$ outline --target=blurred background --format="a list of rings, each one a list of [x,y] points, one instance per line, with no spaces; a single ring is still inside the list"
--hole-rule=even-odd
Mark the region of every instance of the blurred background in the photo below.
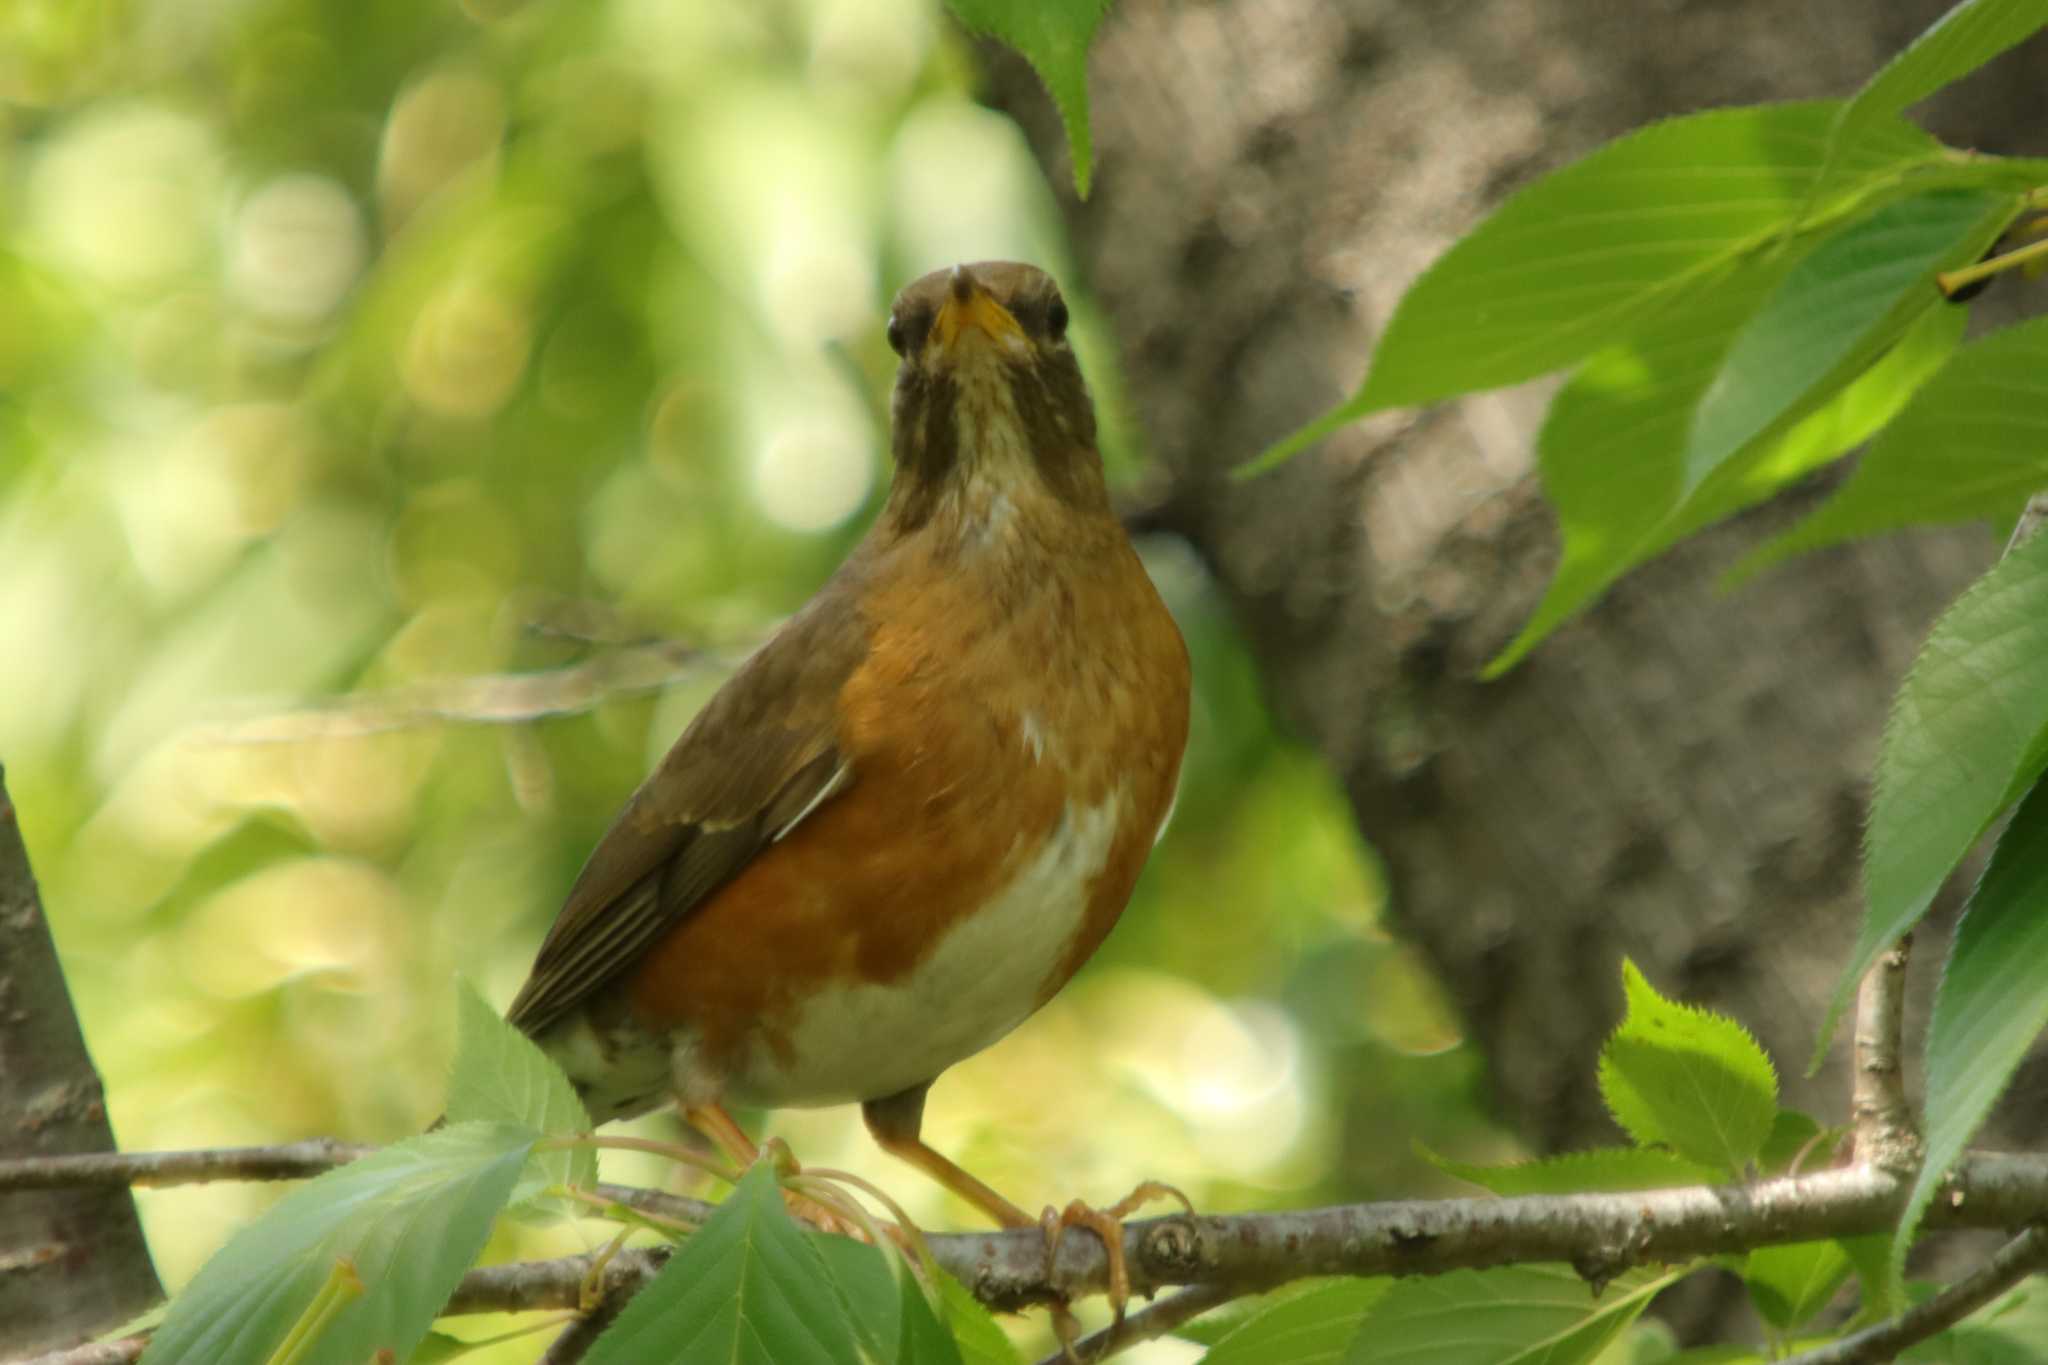
[[[256,1144],[320,1134],[377,1142],[413,1133],[440,1109],[458,975],[506,1004],[582,859],[626,795],[739,657],[810,593],[858,536],[887,484],[885,306],[901,282],[956,259],[1029,258],[1067,278],[1114,483],[1137,499],[1153,456],[1121,398],[1117,342],[1072,267],[1054,189],[1015,123],[976,102],[976,55],[931,0],[335,2],[331,0],[4,0],[0,30],[0,756],[124,1149]],[[926,1135],[1024,1205],[1115,1197],[1145,1177],[1176,1183],[1211,1212],[1443,1189],[1412,1143],[1483,1161],[1513,1150],[1482,1112],[1481,1068],[1419,957],[1381,931],[1378,871],[1325,764],[1278,734],[1225,601],[1184,539],[1159,535],[1141,547],[1194,650],[1198,700],[1180,804],[1124,922],[1096,962],[1036,1020],[935,1087]],[[872,1149],[853,1110],[744,1116],[813,1162],[863,1171],[934,1228],[978,1223]],[[275,1188],[223,1185],[140,1195],[159,1270],[174,1290]],[[597,1226],[501,1232],[493,1258],[585,1249]],[[619,1161],[611,1178],[674,1183],[660,1168]],[[490,1357],[532,1359],[540,1338]]]

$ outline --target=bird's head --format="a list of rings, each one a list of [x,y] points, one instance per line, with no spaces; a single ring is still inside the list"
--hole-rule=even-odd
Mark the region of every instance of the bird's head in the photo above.
[[[892,452],[897,468],[896,500],[903,512],[927,516],[950,489],[1011,487],[1028,477],[1068,500],[1106,503],[1091,402],[1067,337],[1068,309],[1053,278],[1033,266],[1010,262],[983,262],[932,272],[901,289],[891,309],[887,338],[901,359],[892,404]]]

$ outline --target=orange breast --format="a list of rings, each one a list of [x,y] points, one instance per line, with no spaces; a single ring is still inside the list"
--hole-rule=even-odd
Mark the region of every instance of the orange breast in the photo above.
[[[1037,557],[1028,539],[1002,552],[936,566],[925,545],[878,577],[866,602],[871,651],[840,694],[839,746],[853,764],[853,781],[696,909],[647,956],[628,984],[634,1015],[691,1049],[698,1073],[738,1098],[773,1104],[829,1103],[895,1093],[989,1043],[1050,997],[1098,946],[1120,914],[1171,799],[1187,731],[1188,671],[1184,644],[1134,554],[1112,524],[1112,540],[1080,555]],[[1019,561],[1036,561],[1038,574],[1017,575]]]

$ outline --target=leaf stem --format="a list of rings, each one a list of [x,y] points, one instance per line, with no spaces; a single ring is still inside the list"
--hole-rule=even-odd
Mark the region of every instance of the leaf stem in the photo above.
[[[1945,296],[1951,296],[1971,284],[2035,260],[2048,258],[2048,237],[2012,251],[1972,265],[1936,275],[1936,283]]]

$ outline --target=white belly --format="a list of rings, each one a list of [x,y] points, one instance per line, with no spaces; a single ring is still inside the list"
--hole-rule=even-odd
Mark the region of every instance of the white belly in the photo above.
[[[956,926],[906,975],[885,985],[843,984],[824,990],[805,1003],[788,1035],[790,1062],[759,1043],[725,1079],[726,1092],[737,1102],[773,1107],[830,1105],[886,1096],[930,1081],[947,1067],[994,1043],[1029,1016],[1082,926],[1090,887],[1103,869],[1117,830],[1122,799],[1120,792],[1096,807],[1069,807],[1044,846],[1015,867],[1009,884],[983,912]],[[689,1057],[674,1058],[678,1073],[687,1073]]]

